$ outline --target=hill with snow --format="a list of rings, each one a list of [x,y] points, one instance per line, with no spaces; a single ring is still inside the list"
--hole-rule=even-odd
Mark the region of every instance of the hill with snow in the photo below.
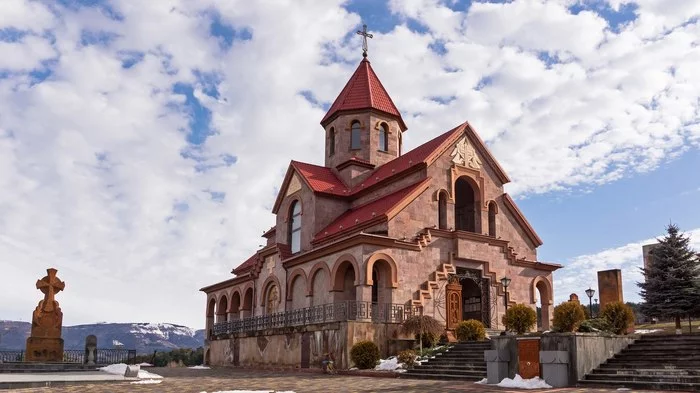
[[[84,349],[85,339],[90,333],[97,337],[98,348],[113,348],[136,349],[139,354],[151,353],[155,351],[168,351],[180,348],[196,348],[204,345],[204,330],[195,330],[185,326],[165,323],[99,323],[93,324],[70,326],[63,326],[64,349]],[[16,350],[25,349],[26,338],[30,335],[31,324],[27,322],[9,321],[0,321],[0,350]]]

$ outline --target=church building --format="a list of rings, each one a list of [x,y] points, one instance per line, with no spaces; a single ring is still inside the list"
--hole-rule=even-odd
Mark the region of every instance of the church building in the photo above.
[[[477,319],[493,330],[503,330],[501,320],[507,306],[521,304],[534,308],[541,303],[540,331],[549,329],[552,314],[553,282],[552,272],[562,266],[537,260],[537,249],[543,242],[503,187],[510,179],[468,121],[463,123],[409,151],[403,151],[403,136],[408,128],[396,106],[375,73],[366,54],[320,123],[325,147],[324,166],[291,160],[272,210],[277,223],[263,234],[265,245],[231,271],[233,278],[200,289],[206,294],[206,332],[205,361],[215,365],[269,365],[304,367],[316,366],[326,353],[333,353],[339,367],[350,367],[349,351],[355,341],[369,339],[376,342],[384,356],[394,353],[407,338],[399,329],[401,322],[411,315],[430,315],[443,322],[449,331],[461,320]]]

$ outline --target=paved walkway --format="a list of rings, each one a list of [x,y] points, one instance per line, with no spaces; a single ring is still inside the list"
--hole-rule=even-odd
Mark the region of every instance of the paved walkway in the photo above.
[[[247,390],[292,391],[298,393],[357,392],[368,393],[372,392],[379,393],[400,392],[405,393],[418,392],[422,393],[451,391],[458,392],[550,392],[615,392],[616,390],[574,388],[560,389],[533,390],[529,391],[490,387],[467,382],[456,382],[387,378],[378,378],[293,372],[256,371],[219,368],[204,370],[181,368],[147,368],[147,370],[165,377],[161,383],[149,385],[132,384],[128,382],[106,383],[87,385],[23,389],[13,391],[25,393],[34,392],[76,392],[114,393],[139,392],[188,393],[213,392],[231,390]]]

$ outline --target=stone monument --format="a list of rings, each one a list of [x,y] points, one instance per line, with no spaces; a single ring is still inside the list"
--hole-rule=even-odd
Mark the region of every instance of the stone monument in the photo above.
[[[90,365],[96,364],[97,337],[94,335],[88,335],[86,338],[85,348],[84,363]]]
[[[31,333],[26,344],[26,360],[37,362],[59,362],[63,361],[63,355],[64,341],[61,337],[62,321],[62,312],[55,298],[56,293],[64,289],[65,285],[61,280],[56,277],[57,269],[49,268],[46,276],[36,282],[36,288],[40,290],[44,295],[44,299],[40,301],[33,313],[32,320]]]
[[[621,273],[621,269],[611,269],[613,270],[599,271],[597,272],[600,303],[600,310],[604,309],[605,305],[611,302],[624,302],[623,297]]]

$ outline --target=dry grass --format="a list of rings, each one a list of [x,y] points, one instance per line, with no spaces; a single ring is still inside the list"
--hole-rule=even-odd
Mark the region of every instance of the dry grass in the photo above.
[[[672,322],[662,322],[654,324],[645,324],[635,325],[635,329],[646,329],[650,330],[657,329],[662,329],[662,331],[651,333],[649,334],[675,334],[675,322],[671,321]],[[690,332],[695,333],[700,333],[700,321],[696,320],[692,320],[692,331],[689,330],[688,320],[684,320],[686,321],[681,321],[681,327],[682,333],[687,334]]]

